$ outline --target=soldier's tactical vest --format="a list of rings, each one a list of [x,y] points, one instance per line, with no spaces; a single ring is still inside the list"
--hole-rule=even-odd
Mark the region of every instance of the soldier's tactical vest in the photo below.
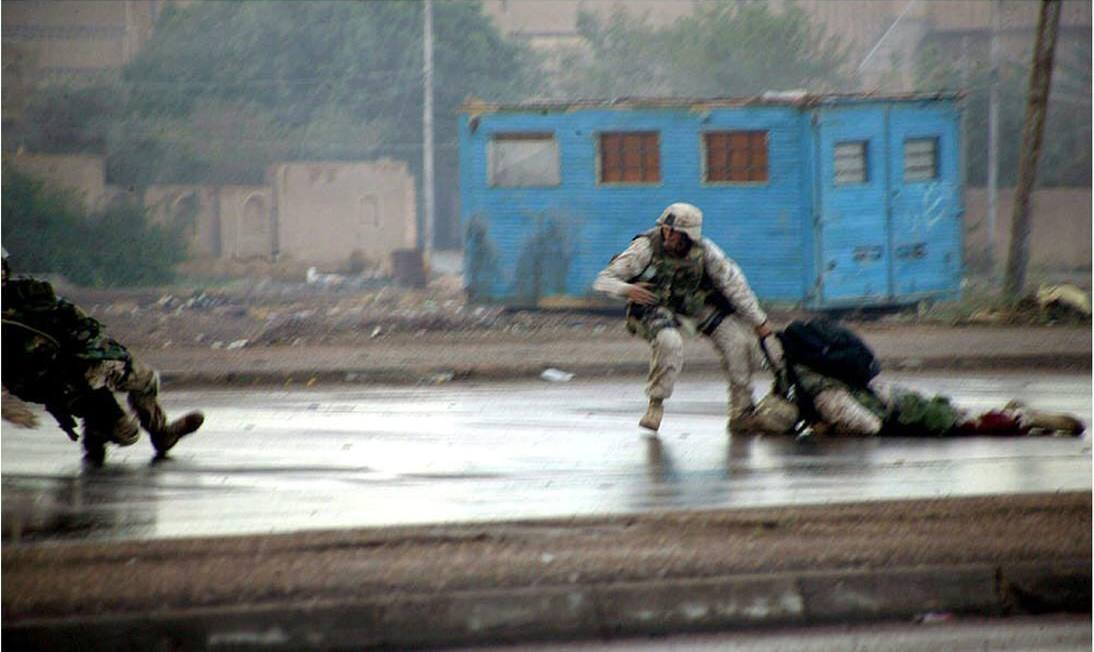
[[[5,387],[24,400],[48,404],[68,403],[87,389],[83,374],[90,364],[103,360],[119,360],[128,362],[132,359],[124,346],[107,336],[101,324],[74,305],[57,297],[49,283],[30,278],[14,278],[4,282],[2,291],[3,311],[3,375]]]
[[[693,318],[706,317],[698,330],[709,335],[725,316],[733,312],[733,308],[715,288],[704,268],[705,250],[701,242],[693,242],[687,254],[681,257],[666,254],[659,227],[634,236],[648,238],[651,246],[651,259],[646,268],[629,282],[650,284],[650,289],[658,298],[658,306],[644,306],[631,302],[627,306],[627,324],[631,331],[651,340],[661,328],[678,326],[676,316],[680,315]],[[717,308],[709,315],[703,315],[708,304]]]

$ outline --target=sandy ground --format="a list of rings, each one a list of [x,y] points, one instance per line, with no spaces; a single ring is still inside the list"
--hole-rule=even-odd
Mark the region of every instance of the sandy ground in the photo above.
[[[321,372],[410,370],[429,375],[475,371],[488,376],[502,369],[532,374],[550,366],[600,372],[611,369],[638,373],[649,358],[645,342],[629,336],[622,324],[622,306],[595,311],[516,310],[468,303],[456,277],[441,277],[423,291],[384,286],[329,287],[274,281],[243,281],[214,290],[188,289],[106,290],[60,286],[58,291],[104,323],[113,336],[154,366],[168,372],[228,374],[234,372]],[[879,315],[849,316],[849,322],[888,364],[905,368],[924,363],[934,366],[944,356],[972,359],[974,365],[1010,357],[1010,366],[1024,359],[1048,367],[1056,355],[1070,368],[1090,354],[1090,320],[1050,325],[1022,320],[1017,323],[952,323],[945,310],[925,313],[911,309]],[[718,369],[717,358],[704,338],[692,338],[685,349],[688,368]],[[774,309],[769,313],[776,325],[807,313]]]

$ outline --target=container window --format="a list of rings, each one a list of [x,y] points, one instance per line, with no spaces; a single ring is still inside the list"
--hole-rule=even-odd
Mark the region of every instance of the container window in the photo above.
[[[705,157],[706,162],[705,177],[706,182],[760,182],[768,180],[768,140],[766,131],[719,131],[704,133]]]
[[[613,132],[600,134],[600,182],[605,183],[655,183],[661,181],[658,132]]]
[[[867,167],[868,157],[868,141],[850,141],[836,144],[834,148],[834,181],[836,185],[863,183],[868,181]]]
[[[510,133],[494,135],[489,144],[488,157],[489,181],[492,186],[503,187],[531,187],[556,186],[560,184],[559,152],[557,142],[552,133]]]
[[[904,140],[904,168],[903,177],[906,182],[910,182],[936,179],[938,175],[938,138],[913,138]]]

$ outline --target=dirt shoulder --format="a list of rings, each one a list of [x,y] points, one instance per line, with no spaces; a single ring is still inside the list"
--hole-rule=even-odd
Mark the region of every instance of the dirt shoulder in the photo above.
[[[200,290],[103,290],[63,288],[62,294],[85,308],[139,356],[163,372],[166,383],[444,382],[450,380],[534,377],[549,367],[583,375],[640,374],[649,362],[647,345],[624,331],[620,307],[596,311],[532,311],[468,304],[458,283],[436,282],[424,291],[390,287],[334,289],[268,281],[210,291]],[[956,325],[922,321],[912,310],[847,321],[872,346],[885,367],[892,369],[971,368],[1035,368],[1085,371],[1091,368],[1091,330],[1089,322],[1067,325],[1022,324]],[[717,371],[721,364],[706,338],[690,338],[685,349],[685,371]],[[806,314],[776,309],[769,312],[776,325]]]
[[[1020,564],[1076,564],[1090,582],[1091,500],[1089,493],[1067,493],[713,511],[299,533],[285,535],[56,546],[4,546],[3,613],[6,625],[28,618],[117,614],[178,609],[306,601],[370,599],[393,603],[416,594],[442,603],[460,592],[487,590],[551,591],[559,587],[576,590],[649,582],[664,586],[721,577],[858,576],[870,572],[925,572],[939,581],[974,564],[997,570]],[[907,589],[899,584],[884,590],[900,593]],[[984,591],[997,590],[991,580]]]
[[[161,371],[167,384],[216,384],[350,382],[446,382],[454,380],[534,378],[550,367],[587,377],[644,373],[648,364],[648,346],[619,327],[596,333],[581,331],[565,335],[530,334],[522,336],[500,333],[429,334],[368,339],[354,345],[283,345],[251,346],[230,350],[191,346],[132,350]],[[915,370],[946,369],[1034,369],[1083,372],[1091,369],[1091,334],[1088,328],[1039,327],[1035,328],[906,326],[880,327],[865,325],[858,329],[887,369]],[[717,372],[721,365],[715,350],[702,338],[694,338],[685,344],[685,371]]]

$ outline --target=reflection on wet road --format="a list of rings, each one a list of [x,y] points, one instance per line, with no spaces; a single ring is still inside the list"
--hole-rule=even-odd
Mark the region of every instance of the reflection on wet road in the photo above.
[[[126,449],[111,448],[104,469],[83,470],[78,449],[43,415],[43,425],[31,432],[4,425],[2,443],[3,535],[5,541],[79,538],[120,539],[263,533],[310,529],[680,509],[818,503],[896,498],[1091,489],[1090,434],[1080,439],[857,440],[837,438],[803,446],[787,438],[728,437],[724,430],[725,384],[717,377],[685,377],[669,402],[660,438],[648,437],[635,425],[644,407],[640,379],[384,388],[228,391],[167,391],[167,408],[173,413],[200,406],[208,414],[205,429],[180,444],[170,460],[150,465],[151,449],[146,440]],[[1039,408],[1072,412],[1091,423],[1090,375],[983,376],[892,376],[910,387],[951,394],[959,405],[977,410],[998,407],[1013,397]]]

